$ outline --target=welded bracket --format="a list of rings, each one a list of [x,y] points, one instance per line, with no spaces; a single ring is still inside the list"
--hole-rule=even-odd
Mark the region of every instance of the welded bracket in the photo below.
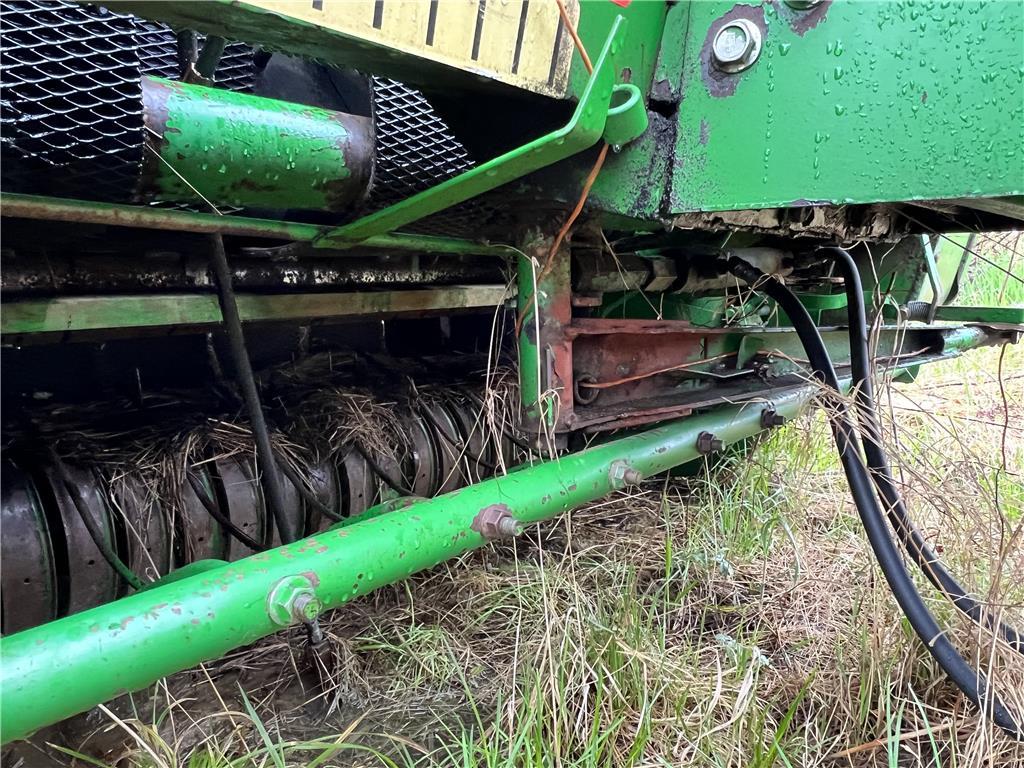
[[[616,86],[614,58],[621,48],[624,37],[625,19],[619,15],[614,21],[572,117],[565,126],[420,193],[328,232],[314,240],[314,247],[338,249],[353,246],[377,235],[393,232],[406,225],[465,201],[581,152],[595,145],[611,127],[614,143],[620,144],[637,137],[631,134],[638,128],[642,132],[646,127],[646,119],[639,120],[636,111],[647,113],[642,99],[638,99],[628,86]],[[613,94],[626,100],[619,104],[613,103]]]

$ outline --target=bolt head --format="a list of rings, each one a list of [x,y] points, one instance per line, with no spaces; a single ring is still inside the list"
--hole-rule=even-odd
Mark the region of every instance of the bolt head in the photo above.
[[[725,444],[723,440],[717,437],[712,433],[704,431],[699,434],[696,443],[696,448],[699,453],[704,454],[715,453],[724,450]]]
[[[471,529],[480,534],[485,538],[490,540],[515,536],[519,534],[521,527],[520,521],[514,516],[510,508],[505,504],[488,505],[478,512],[471,524]]]
[[[786,5],[795,10],[809,10],[821,4],[823,0],[784,0]]]
[[[712,42],[712,59],[716,67],[723,71],[733,73],[743,71],[756,61],[760,53],[762,42],[761,29],[749,19],[739,18],[728,22],[719,29]]]

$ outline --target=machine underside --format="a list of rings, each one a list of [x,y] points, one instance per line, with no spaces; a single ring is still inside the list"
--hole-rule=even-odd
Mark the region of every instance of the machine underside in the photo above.
[[[1024,328],[1024,308],[955,306],[957,281],[972,251],[951,243],[948,233],[1017,229],[1024,218],[1024,98],[1021,80],[988,62],[1020,64],[1024,29],[988,4],[978,3],[978,37],[1008,38],[984,49],[973,94],[953,57],[890,88],[881,71],[896,65],[854,43],[874,34],[900,36],[905,23],[880,3],[862,18],[834,3],[565,3],[518,3],[509,18],[481,1],[463,47],[442,38],[444,4],[424,3],[416,21],[399,21],[384,3],[351,3],[349,22],[317,2],[300,12],[280,3],[77,3],[2,2],[3,428],[1,572],[4,742],[294,622],[315,624],[317,612],[612,490],[706,457],[786,420],[822,389],[801,325],[742,265],[783,281],[805,310],[845,387],[859,379],[850,319],[857,305],[835,251],[847,252],[860,275],[874,372],[897,379],[972,348],[1016,342]],[[983,129],[943,113],[967,97],[988,106],[989,93],[1001,94]],[[734,29],[759,39],[738,64],[724,63],[717,36]],[[46,689],[49,674],[99,666],[70,692]],[[940,42],[931,31],[912,43],[932,55]],[[133,660],[96,648],[102,637]],[[59,664],[36,648],[65,648]],[[163,642],[182,648],[152,659]],[[935,173],[912,172],[934,157]]]

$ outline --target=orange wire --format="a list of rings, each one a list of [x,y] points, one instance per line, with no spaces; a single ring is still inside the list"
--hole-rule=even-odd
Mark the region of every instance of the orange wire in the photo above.
[[[593,66],[584,45],[570,19],[563,0],[555,0],[558,6],[562,22],[572,38],[575,46],[580,54],[587,72],[592,74],[593,70]]]
[[[609,148],[609,143],[603,143],[602,147],[594,164],[584,183],[580,196],[574,208],[558,232],[549,251],[544,264],[536,279],[537,286],[548,275],[553,267],[555,257],[570,229],[582,211],[591,189],[605,161]],[[518,336],[528,311],[528,307],[524,307],[517,320],[516,327],[516,333]],[[533,301],[536,302],[536,290]]]
[[[609,147],[608,143],[604,143],[594,164],[584,183],[578,202],[557,234],[543,266],[536,279],[538,285],[549,273],[553,267],[554,257],[572,226],[582,211],[591,189],[605,161]],[[562,23],[568,31],[588,73],[593,74],[593,66],[585,47],[570,19],[563,0],[555,0],[558,6]],[[517,319],[515,331],[518,336],[527,313],[527,307],[524,307]],[[536,295],[533,302],[536,303]]]

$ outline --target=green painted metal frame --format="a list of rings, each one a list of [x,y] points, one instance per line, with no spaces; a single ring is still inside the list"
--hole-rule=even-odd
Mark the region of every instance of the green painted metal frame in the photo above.
[[[391,513],[326,532],[249,558],[150,588],[127,598],[0,639],[0,741],[6,743],[128,691],[140,689],[164,676],[219,656],[281,629],[277,595],[281,584],[292,585],[302,577],[307,597],[330,609],[487,543],[473,524],[479,512],[499,502],[523,525],[543,521],[624,486],[623,465],[646,478],[698,458],[697,435],[709,430],[729,444],[761,431],[761,410],[770,406],[782,415],[793,418],[815,390],[804,386],[754,406],[728,407],[668,424],[545,463],[525,468]]]
[[[311,242],[328,231],[331,227],[304,223],[239,216],[196,213],[192,212],[11,193],[5,193],[0,196],[0,217],[66,222],[206,234],[218,233],[226,235],[304,242]],[[361,248],[467,255],[511,257],[517,250],[507,245],[482,243],[456,238],[394,233],[370,238],[359,244]],[[330,256],[329,251],[319,255]]]
[[[0,333],[7,337],[93,332],[123,329],[194,329],[223,323],[218,300],[215,294],[157,294],[77,296],[5,301],[0,319]],[[319,321],[369,316],[380,317],[491,308],[501,305],[510,295],[505,285],[469,285],[404,290],[333,293],[239,293],[236,299],[242,322]]]
[[[986,2],[825,2],[806,11],[772,0],[744,4],[723,0],[690,3],[686,41],[678,41],[684,98],[678,113],[669,209],[673,213],[795,206],[817,203],[839,204],[1022,195],[1024,186],[1024,27],[1020,3]],[[762,54],[748,70],[734,75],[718,74],[709,61],[709,41],[720,24],[741,13],[765,29]]]
[[[611,98],[616,81],[615,58],[621,47],[625,20],[618,15],[612,24],[600,53],[593,63],[593,71],[570,120],[561,128],[514,149],[438,185],[329,232],[314,242],[315,247],[349,247],[372,237],[398,230],[404,226],[496,188],[579,153],[595,145],[602,137],[608,123]],[[632,117],[627,113],[617,119],[628,120]]]

